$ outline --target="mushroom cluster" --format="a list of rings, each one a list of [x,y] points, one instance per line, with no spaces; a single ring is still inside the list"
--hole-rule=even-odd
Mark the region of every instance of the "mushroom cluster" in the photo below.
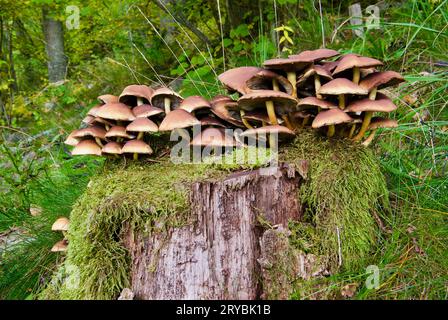
[[[201,96],[192,96],[185,98],[167,87],[152,88],[145,85],[128,85],[119,96],[107,94],[97,97],[100,103],[89,110],[83,121],[83,127],[72,132],[64,142],[74,147],[72,155],[108,155],[112,156],[129,155],[136,159],[141,155],[153,154],[149,141],[150,136],[157,132],[167,132],[200,126],[200,133],[188,140],[192,146],[232,147],[244,144],[244,139],[266,140],[270,146],[294,136],[298,128],[310,127],[323,132],[329,137],[338,136],[360,141],[370,132],[362,144],[367,145],[373,140],[376,129],[398,126],[394,120],[372,116],[378,112],[390,112],[397,109],[392,100],[378,90],[405,81],[401,75],[392,71],[377,71],[383,63],[375,59],[354,54],[340,55],[338,51],[327,49],[311,50],[287,57],[264,61],[263,68],[250,66],[231,69],[219,75],[219,79],[230,95],[237,94],[237,99],[224,95],[217,95],[209,101]],[[232,129],[239,128],[246,130],[240,134],[227,134],[226,128]]]

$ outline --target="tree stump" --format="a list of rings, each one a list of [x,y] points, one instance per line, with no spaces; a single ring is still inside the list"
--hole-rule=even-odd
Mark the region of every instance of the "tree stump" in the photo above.
[[[276,241],[270,241],[268,246],[264,233],[277,227],[287,231],[288,221],[301,219],[301,210],[296,191],[306,173],[306,165],[298,170],[289,164],[282,164],[278,167],[234,173],[219,181],[205,181],[192,183],[190,196],[192,223],[182,227],[145,236],[131,232],[126,236],[125,243],[131,254],[131,289],[137,299],[259,299],[265,297],[263,277],[266,281],[266,257],[274,256],[279,248],[275,245]]]

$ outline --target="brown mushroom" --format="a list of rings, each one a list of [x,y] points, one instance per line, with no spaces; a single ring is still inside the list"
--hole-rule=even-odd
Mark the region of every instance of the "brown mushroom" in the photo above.
[[[330,72],[326,70],[322,67],[318,65],[313,65],[306,70],[298,80],[296,84],[297,89],[298,88],[304,86],[308,81],[308,79],[312,77],[313,78],[314,86],[315,93],[317,98],[322,99],[322,97],[318,92],[321,86],[321,78],[325,79],[325,80],[329,81],[333,79]]]
[[[112,103],[118,103],[119,101],[119,97],[114,95],[109,94],[106,94],[98,96],[98,100],[103,104]]]
[[[160,115],[164,113],[164,110],[153,106],[149,104],[143,104],[133,108],[132,111],[135,117],[138,118],[145,118]]]
[[[241,115],[238,109],[238,103],[230,98],[221,97],[221,98],[211,102],[212,107],[211,108],[212,113],[217,117],[235,126],[240,128],[245,126],[242,120]]]
[[[133,154],[133,158],[134,160],[138,160],[139,153],[140,154],[145,154],[149,155],[153,153],[153,151],[149,145],[143,141],[141,140],[131,140],[126,142],[122,148],[122,153],[131,153]]]
[[[314,119],[312,124],[312,128],[316,128],[315,129],[326,126],[328,127],[327,132],[327,137],[332,137],[335,133],[335,125],[343,123],[347,123],[352,121],[352,118],[343,111],[337,108],[332,109],[320,112]]]
[[[269,143],[271,148],[277,145],[279,141],[290,139],[295,136],[294,132],[286,127],[279,125],[268,125],[270,126],[258,127],[260,128],[249,129],[243,132],[239,137],[249,137],[253,138],[257,140],[265,140],[266,136],[269,136]]]
[[[126,127],[126,131],[134,132],[138,132],[137,138],[138,140],[142,140],[145,132],[158,132],[158,128],[156,124],[152,121],[147,118],[138,118],[132,122]]]
[[[93,140],[83,140],[78,143],[72,151],[71,154],[74,155],[95,155],[100,156],[101,154],[101,147]]]
[[[341,58],[337,66],[333,72],[333,76],[341,73],[346,70],[353,69],[353,83],[358,84],[360,80],[360,68],[367,68],[379,66],[384,65],[381,61],[369,57],[365,57],[354,54],[347,54]]]
[[[176,109],[167,114],[162,122],[159,127],[159,131],[172,131],[172,130],[185,128],[202,124],[198,119],[188,112],[182,109]]]
[[[200,96],[190,96],[185,99],[182,102],[179,106],[179,109],[182,109],[197,116],[199,115],[197,114],[205,111],[209,111],[211,108],[210,104],[207,100]]]
[[[251,77],[250,79],[246,81],[246,85],[248,89],[253,90],[267,90],[282,91],[288,94],[292,95],[293,87],[289,80],[281,75],[280,75],[275,72],[268,70],[261,70]]]
[[[398,126],[398,124],[396,120],[391,119],[387,119],[379,117],[374,117],[369,125],[368,129],[370,132],[369,136],[364,140],[362,144],[367,147],[373,140],[377,129],[382,128],[394,128]]]
[[[362,88],[356,84],[351,81],[344,78],[337,78],[323,85],[319,90],[319,94],[324,95],[337,95],[339,100],[339,106],[341,110],[345,109],[345,94],[362,95],[367,95],[368,93],[367,89]]]
[[[159,108],[164,110],[166,115],[172,110],[178,108],[183,99],[181,96],[172,90],[166,87],[162,87],[156,90],[155,90],[151,98],[151,102],[152,106]]]
[[[105,137],[106,138],[109,140],[112,138],[116,138],[117,142],[121,142],[123,138],[126,139],[131,139],[135,138],[135,136],[130,134],[127,131],[126,133],[126,128],[122,126],[113,126],[106,132]]]
[[[112,141],[109,141],[102,149],[102,154],[109,154],[117,156],[122,154],[122,146],[120,143]]]
[[[59,241],[52,247],[51,252],[63,252],[67,251],[68,247],[68,242],[65,238],[64,240]]]
[[[105,119],[116,120],[118,125],[121,121],[132,121],[136,119],[131,109],[126,105],[122,103],[107,103],[98,109],[95,116],[100,117]]]
[[[151,99],[152,94],[155,93],[153,89],[145,85],[130,85],[125,87],[119,97],[119,102],[120,102],[132,107],[139,106],[145,103],[149,103]]]
[[[231,69],[226,71],[218,76],[218,78],[225,87],[231,93],[237,92],[241,94],[244,94],[250,91],[247,86],[246,82],[253,76],[259,72],[263,70],[263,69],[256,67],[249,66],[247,67],[240,67]]]
[[[235,141],[233,137],[226,134],[225,129],[221,128],[214,128],[210,127],[205,129],[200,133],[194,137],[190,143],[190,145],[195,146],[223,147],[231,147],[235,146]]]
[[[105,139],[106,130],[101,127],[97,126],[91,126],[93,127],[89,127],[77,130],[72,135],[73,138],[80,140],[83,138],[88,137],[93,137],[98,145],[102,148],[103,145],[101,141]]]

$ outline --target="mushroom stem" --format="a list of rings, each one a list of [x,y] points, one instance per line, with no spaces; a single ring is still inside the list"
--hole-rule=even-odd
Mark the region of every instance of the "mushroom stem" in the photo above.
[[[366,147],[370,145],[370,144],[373,140],[375,136],[376,129],[373,129],[369,135],[362,143],[362,145],[366,146]]]
[[[356,124],[354,123],[353,123],[350,129],[348,136],[348,138],[352,138],[352,137],[354,133],[356,128]]]
[[[144,132],[139,132],[137,136],[137,140],[142,140],[144,135]]]
[[[266,126],[268,124],[264,121],[262,121],[262,127]]]
[[[134,153],[133,155],[133,159],[136,160],[138,160],[138,153]]]
[[[321,86],[320,77],[317,73],[315,75],[314,73],[314,78],[315,92],[316,96],[318,99],[322,99],[322,97],[318,92]]]
[[[353,82],[357,85],[359,84],[360,78],[360,68],[356,66],[353,69]]]
[[[297,78],[296,80],[296,75],[295,71],[291,71],[293,72],[287,72],[287,78],[291,84],[293,89],[293,90],[291,95],[296,98],[297,96],[296,88],[296,84]]]
[[[265,103],[267,111],[271,124],[272,125],[277,125],[278,123],[277,118],[275,114],[274,106],[273,101],[266,101]]]
[[[339,101],[339,108],[342,110],[346,109],[345,108],[345,96],[344,94],[340,94],[338,97]]]
[[[253,126],[247,121],[248,120],[244,118],[245,112],[245,111],[241,109],[240,111],[240,115],[243,123],[248,129],[253,129]]]
[[[294,130],[294,128],[290,121],[288,114],[284,114],[282,117],[282,119],[283,119],[285,123],[287,128],[291,130]]]
[[[310,117],[305,117],[304,119],[303,117],[302,126],[304,127],[308,124],[309,118]]]
[[[169,98],[165,97],[164,100],[164,104],[165,114],[168,114],[171,110],[171,100]]]
[[[103,147],[103,145],[100,138],[96,137],[95,136],[95,140],[97,144],[101,147]]]
[[[370,123],[373,113],[374,112],[366,112],[364,116],[362,124],[359,133],[352,139],[355,141],[359,141],[364,135]],[[374,100],[376,99],[377,89],[376,87],[372,89],[369,94],[369,98],[370,100]]]
[[[278,145],[277,144],[277,139],[275,138],[273,134],[269,134],[269,146],[271,150],[274,146]],[[277,147],[278,149],[278,146]]]
[[[110,128],[110,126],[106,124],[105,123],[105,128],[107,132]]]
[[[143,99],[144,98],[138,97],[137,98],[137,106],[141,106],[140,105],[144,104]]]
[[[364,135],[367,130],[371,120],[373,113],[372,111],[366,111],[364,116],[362,124],[360,130],[357,135],[352,139],[355,141],[359,141]]]
[[[275,91],[280,91],[279,86],[277,79],[273,78],[275,79],[272,79],[272,84],[274,92]]]
[[[328,126],[327,137],[332,137],[335,133],[335,127],[334,125],[330,125]]]

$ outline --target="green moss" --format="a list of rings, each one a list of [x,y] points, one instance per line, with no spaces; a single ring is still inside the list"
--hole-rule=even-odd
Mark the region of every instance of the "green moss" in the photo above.
[[[255,161],[247,155],[254,151],[249,148],[236,151],[227,157],[246,160],[244,165],[218,164],[215,159],[208,160],[206,164],[173,164],[168,161],[160,163],[133,163],[126,165],[122,163],[108,164],[91,182],[86,191],[77,202],[71,214],[71,225],[69,235],[70,247],[64,264],[65,268],[63,274],[59,273],[40,295],[40,299],[115,299],[123,288],[129,286],[129,255],[119,238],[128,228],[147,233],[189,223],[189,185],[194,181],[208,179],[218,179],[230,171],[255,168],[265,165],[272,155],[265,151]],[[308,179],[300,186],[298,198],[305,208],[304,223],[291,223],[292,235],[289,240],[294,249],[326,257],[326,262],[332,271],[339,270],[339,251],[341,251],[342,267],[348,270],[359,267],[363,260],[371,251],[376,240],[377,226],[372,216],[372,210],[382,211],[388,208],[387,191],[385,182],[375,158],[369,150],[346,141],[328,140],[304,130],[294,142],[282,148],[279,160],[296,163],[304,159],[309,161]],[[339,242],[337,236],[336,225],[339,230]]]

